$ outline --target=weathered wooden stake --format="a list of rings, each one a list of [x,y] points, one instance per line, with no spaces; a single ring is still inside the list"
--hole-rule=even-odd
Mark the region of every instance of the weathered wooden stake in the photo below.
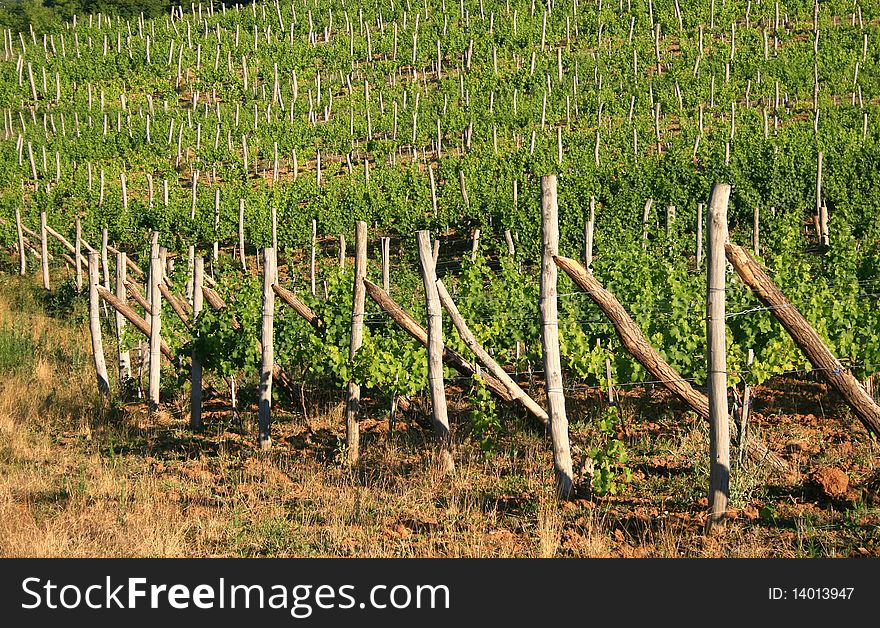
[[[259,449],[264,450],[271,448],[270,426],[271,420],[271,397],[274,360],[273,334],[274,314],[274,293],[272,286],[274,282],[276,267],[275,250],[271,247],[262,249],[264,262],[263,276],[262,332],[261,336],[262,348],[262,363],[260,379],[258,408],[259,418]]]
[[[558,220],[557,180],[555,175],[546,175],[541,177],[542,235],[543,241],[542,268],[540,286],[540,308],[547,402],[556,479],[557,496],[561,499],[569,499],[573,489],[573,471],[569,441],[568,424],[563,390],[558,338],[557,299],[557,268],[553,258],[558,254],[559,235]]]
[[[707,315],[706,322],[707,344],[707,366],[710,419],[709,439],[710,449],[709,514],[706,525],[707,532],[722,521],[726,515],[729,496],[730,466],[729,450],[730,442],[729,416],[728,412],[725,319],[726,264],[724,254],[724,248],[727,238],[727,207],[731,188],[729,184],[715,184],[710,195],[709,206],[707,272]]]
[[[531,413],[546,425],[550,422],[546,411],[526,394],[522,389],[502,368],[477,341],[441,280],[438,279],[436,283],[439,298],[444,308],[448,313],[462,340],[474,354],[508,390],[512,398],[520,403]]]
[[[366,276],[367,254],[367,224],[363,221],[357,221],[355,236],[355,273],[353,291],[352,316],[349,359],[353,361],[363,342],[365,287],[363,281]],[[360,405],[360,385],[350,379],[347,388],[345,410],[347,451],[349,464],[355,464],[359,456],[359,421],[358,416]]]
[[[440,442],[440,459],[442,472],[446,473],[454,471],[454,462],[452,453],[443,375],[443,357],[442,312],[436,285],[436,266],[432,256],[430,232],[426,230],[416,232],[421,266],[421,272],[426,295],[426,305],[428,324],[428,376],[435,431]]]
[[[191,383],[190,406],[191,410],[190,421],[190,427],[194,430],[200,429],[202,425],[201,415],[202,387],[202,367],[194,347],[191,357]],[[195,322],[203,307],[204,261],[203,256],[197,256],[194,261],[192,282],[193,286],[193,321]]]
[[[130,354],[128,350],[123,348],[124,341],[125,319],[121,312],[115,311],[115,319],[117,336],[118,354],[118,362],[120,385],[128,381],[131,377],[131,365]],[[115,287],[117,299],[125,303],[127,299],[125,281],[126,282],[127,267],[125,262],[127,255],[124,251],[117,253],[116,270],[116,285]]]
[[[586,221],[584,231],[584,253],[585,267],[592,272],[593,252],[594,231],[595,219],[595,197],[591,196],[590,201],[590,207],[588,220]]]
[[[382,278],[383,288],[386,292],[390,292],[390,237],[383,237],[381,240],[382,262]]]
[[[103,349],[100,320],[98,286],[99,286],[98,255],[91,252],[88,259],[89,283],[89,320],[94,364],[99,392],[103,395],[109,397],[110,392],[109,381]]]
[[[704,203],[698,203],[697,208],[696,246],[696,267],[697,271],[701,267],[703,254],[703,219]]]
[[[745,250],[735,244],[726,244],[726,255],[743,282],[750,287],[758,298],[780,322],[813,366],[844,399],[868,431],[876,436],[880,435],[880,408],[866,392],[857,379],[840,363],[815,330]]]
[[[160,368],[161,312],[161,293],[159,289],[163,273],[159,254],[158,233],[153,231],[151,245],[150,272],[149,271],[150,319],[149,378],[148,392],[151,411],[155,411],[159,406],[160,377],[161,373]]]

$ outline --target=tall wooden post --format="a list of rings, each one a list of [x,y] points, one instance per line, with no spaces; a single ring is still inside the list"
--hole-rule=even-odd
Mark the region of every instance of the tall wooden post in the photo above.
[[[349,359],[354,359],[363,342],[363,332],[365,291],[364,280],[366,276],[367,254],[367,224],[363,221],[357,221],[355,236],[355,265]],[[360,404],[360,386],[355,382],[350,380],[347,387],[345,411],[348,460],[349,464],[355,464],[359,456],[359,428],[358,415]]]
[[[443,358],[442,312],[436,285],[436,269],[431,248],[430,231],[423,230],[417,232],[417,237],[423,283],[425,289],[428,326],[428,376],[435,431],[439,439],[441,448],[441,467],[444,472],[454,471],[454,461],[452,456],[448,418],[443,375]]]
[[[555,175],[544,175],[541,180],[542,232],[543,240],[542,267],[540,286],[540,308],[546,389],[557,493],[560,499],[568,499],[573,489],[573,469],[570,451],[568,427],[563,389],[558,339],[557,284],[557,269],[554,258],[558,253],[559,242],[557,180]]]
[[[162,280],[162,270],[159,252],[158,233],[154,231],[152,235],[149,280],[150,308],[150,320],[151,326],[149,356],[149,376],[148,393],[151,410],[157,410],[159,403],[161,365],[160,356],[161,334],[161,294],[159,287]]]
[[[262,346],[262,361],[259,390],[259,448],[265,450],[271,447],[270,427],[271,419],[271,403],[272,377],[274,361],[273,333],[274,315],[274,292],[272,288],[276,271],[276,262],[275,251],[272,247],[263,249],[264,268],[263,266],[263,289],[262,330],[261,338]]]
[[[89,319],[93,358],[99,392],[108,397],[110,392],[109,381],[103,349],[100,323],[98,286],[99,282],[99,273],[98,269],[99,259],[97,253],[90,253],[88,258],[89,284]]]
[[[40,235],[41,257],[41,263],[43,287],[47,290],[50,290],[49,275],[48,261],[47,224],[46,211],[41,211],[40,216]]]
[[[117,336],[118,354],[118,363],[120,383],[127,382],[131,377],[131,363],[129,350],[123,347],[125,324],[125,317],[118,310],[114,310]],[[121,251],[117,253],[116,270],[116,283],[115,290],[117,298],[123,303],[127,303],[127,297],[125,284],[127,277],[127,254]]]
[[[726,268],[725,245],[727,238],[727,207],[731,188],[729,184],[714,184],[709,202],[707,277],[707,316],[706,320],[710,425],[709,435],[710,451],[709,517],[707,521],[707,531],[722,520],[726,514],[729,492],[730,461],[729,456],[729,423],[727,389],[725,320],[725,276]]]
[[[191,386],[190,405],[191,409],[190,422],[191,429],[195,430],[201,428],[202,367],[194,348],[191,358]],[[194,260],[192,283],[193,287],[193,323],[195,324],[203,306],[204,258],[198,255]]]

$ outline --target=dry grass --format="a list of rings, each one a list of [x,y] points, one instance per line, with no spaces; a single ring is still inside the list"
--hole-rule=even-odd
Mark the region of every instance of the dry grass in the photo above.
[[[544,435],[529,424],[510,420],[493,456],[485,457],[467,436],[466,420],[460,417],[455,432],[455,473],[444,475],[426,429],[414,420],[401,420],[393,435],[382,420],[365,417],[363,458],[354,469],[344,464],[341,394],[306,396],[307,418],[299,412],[300,402],[279,405],[274,450],[262,454],[254,448],[256,418],[245,408],[241,423],[230,421],[221,399],[206,407],[206,431],[194,435],[186,429],[187,414],[181,396],[152,416],[138,403],[104,402],[97,393],[89,355],[88,331],[79,319],[49,316],[39,298],[40,290],[27,280],[10,279],[0,291],[0,334],[15,330],[15,343],[0,344],[0,408],[0,556],[135,556],[594,557],[839,556],[877,553],[878,509],[859,498],[843,503],[824,503],[808,493],[802,477],[784,480],[750,461],[734,468],[731,502],[732,516],[722,536],[702,535],[706,474],[706,427],[669,409],[662,399],[624,405],[634,480],[622,495],[602,497],[582,493],[562,505],[552,496],[552,463]],[[853,478],[876,475],[876,453],[869,442],[851,438],[845,456],[838,449],[821,451],[828,461],[860,460],[850,468]],[[572,423],[572,443],[583,452],[595,443],[596,435],[589,418]],[[572,399],[579,416],[590,417],[599,400]],[[758,417],[754,424],[770,439],[773,424]],[[466,400],[451,397],[452,411],[466,409]],[[822,434],[799,434],[797,438],[821,440]]]

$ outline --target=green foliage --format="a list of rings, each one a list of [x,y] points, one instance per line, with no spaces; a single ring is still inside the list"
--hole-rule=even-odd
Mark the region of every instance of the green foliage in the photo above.
[[[604,413],[597,424],[601,440],[599,444],[590,450],[589,455],[593,462],[593,471],[592,490],[598,495],[614,495],[620,493],[631,480],[631,470],[626,465],[628,457],[624,442],[615,437],[616,429],[620,419],[616,406],[611,406],[606,408]]]

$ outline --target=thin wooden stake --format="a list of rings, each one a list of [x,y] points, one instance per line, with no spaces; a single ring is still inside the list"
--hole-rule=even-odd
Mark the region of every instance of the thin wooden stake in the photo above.
[[[109,381],[103,349],[100,320],[98,287],[99,287],[98,257],[97,253],[90,253],[88,260],[89,284],[89,319],[93,358],[99,392],[103,395],[109,397],[110,392]]]
[[[365,221],[357,221],[355,236],[355,265],[349,359],[353,361],[363,342],[365,289],[363,281],[366,276],[367,254],[367,225]],[[359,457],[359,431],[360,385],[350,379],[347,386],[345,410],[346,424],[346,436],[348,459],[349,464],[355,464]]]
[[[191,361],[190,428],[194,430],[200,429],[202,425],[202,366],[194,347],[191,357]],[[202,310],[204,297],[203,293],[204,279],[204,259],[201,255],[194,259],[192,283],[193,287],[193,322],[197,321],[197,317]]]
[[[261,335],[262,349],[262,363],[259,388],[258,412],[259,418],[259,432],[258,443],[261,450],[271,449],[270,425],[271,421],[271,397],[274,360],[273,334],[274,316],[274,292],[272,288],[274,281],[276,269],[275,250],[270,247],[262,249],[264,262],[263,274],[262,331]]]
[[[151,411],[155,411],[159,406],[160,381],[161,307],[161,293],[159,289],[163,273],[159,254],[158,233],[153,231],[151,245],[150,270],[149,276],[150,316],[149,381],[148,392]]]

